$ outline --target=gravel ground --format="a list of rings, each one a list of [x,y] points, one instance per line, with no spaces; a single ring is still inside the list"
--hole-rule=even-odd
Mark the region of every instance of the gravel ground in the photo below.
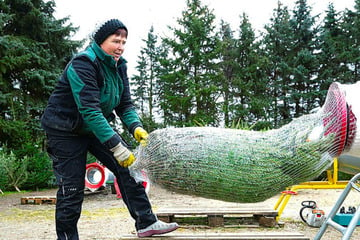
[[[54,216],[54,205],[50,204],[34,205],[29,204],[21,205],[20,201],[21,197],[35,196],[55,196],[56,189],[37,192],[17,193],[6,195],[0,195],[0,239],[5,240],[20,240],[56,239],[55,233]],[[131,218],[122,200],[117,198],[110,190],[91,194],[86,194],[83,206],[82,215],[78,225],[81,240],[92,239],[121,239],[122,236],[135,234],[134,222]],[[308,226],[302,222],[299,216],[299,211],[301,208],[301,202],[305,200],[314,200],[325,213],[329,213],[342,191],[334,189],[330,190],[299,190],[298,195],[292,196],[279,220],[283,223],[282,227],[269,228],[261,227],[254,228],[244,227],[202,228],[193,226],[182,226],[176,231],[167,235],[191,234],[230,233],[243,233],[254,232],[258,233],[273,232],[296,232],[313,239],[319,229]],[[156,212],[160,209],[173,208],[233,208],[254,207],[273,209],[280,195],[278,195],[263,202],[254,204],[247,204],[231,203],[172,193],[156,186],[152,185],[149,192],[149,197],[152,203],[154,212]],[[341,239],[342,234],[329,226],[322,239],[327,240],[334,240]],[[357,192],[351,192],[344,203],[344,206],[359,206],[360,198]],[[360,239],[360,231],[357,227],[354,232],[351,239],[356,240]]]

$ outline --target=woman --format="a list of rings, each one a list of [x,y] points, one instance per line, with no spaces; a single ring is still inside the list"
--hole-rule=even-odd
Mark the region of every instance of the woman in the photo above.
[[[108,123],[116,117],[114,113],[118,116],[128,131],[140,142],[146,141],[148,134],[144,129],[131,100],[129,82],[127,75],[126,61],[122,57],[127,38],[128,30],[122,22],[116,19],[111,19],[102,24],[94,33],[93,40],[87,49],[79,53],[69,62],[49,99],[48,104],[41,119],[42,127],[46,132],[48,140],[48,152],[53,162],[53,167],[58,186],[56,209],[56,230],[58,239],[78,239],[77,223],[80,217],[82,204],[84,196],[86,162],[87,152],[91,153],[115,175],[120,188],[123,200],[135,222],[135,226],[139,237],[145,237],[170,232],[178,228],[177,223],[165,223],[158,220],[152,211],[150,203],[142,184],[136,183],[129,173],[128,167],[135,161],[135,157],[121,137]]]

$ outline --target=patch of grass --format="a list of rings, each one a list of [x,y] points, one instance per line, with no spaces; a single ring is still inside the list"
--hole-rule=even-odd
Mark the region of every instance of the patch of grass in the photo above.
[[[31,210],[27,209],[13,208],[8,211],[0,212],[0,219],[7,221],[28,221],[30,222],[46,220],[55,220],[55,207],[51,209],[43,209]],[[89,219],[97,219],[100,217],[108,217],[115,216],[123,214],[127,214],[128,212],[126,208],[99,208],[92,210],[82,210],[81,217],[85,217]]]
[[[50,220],[54,219],[55,213],[55,209],[51,209],[45,210],[47,209],[35,210],[28,210],[16,208],[12,208],[9,212],[0,212],[0,217],[2,220],[13,221],[25,221],[23,220],[29,221]]]
[[[23,194],[28,192],[32,192],[27,190],[23,190],[19,192],[15,191],[4,191],[3,194],[0,194],[0,197],[9,196],[9,195],[18,194]]]
[[[106,216],[106,217],[115,216],[121,214],[128,213],[128,210],[125,208],[100,208],[92,210],[83,209],[82,212],[82,217],[86,217],[91,219]]]

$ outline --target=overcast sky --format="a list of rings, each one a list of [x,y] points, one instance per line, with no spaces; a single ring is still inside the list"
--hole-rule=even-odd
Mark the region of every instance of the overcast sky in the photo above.
[[[166,34],[167,27],[175,24],[177,19],[181,17],[181,13],[186,7],[186,0],[103,0],[99,1],[79,0],[55,0],[56,4],[55,13],[56,18],[70,17],[70,21],[75,26],[79,27],[79,30],[74,37],[75,40],[86,38],[93,30],[97,24],[111,18],[118,18],[127,26],[129,33],[127,45],[123,56],[128,60],[129,76],[131,77],[138,58],[140,52],[140,48],[145,46],[142,39],[146,39],[150,28],[153,24],[155,32],[161,36]],[[214,11],[216,18],[216,25],[222,20],[231,24],[233,30],[237,30],[240,24],[240,20],[239,16],[244,12],[248,15],[253,28],[262,32],[264,24],[268,24],[275,8],[277,7],[278,0],[201,0],[202,4],[207,6]],[[334,3],[335,9],[340,12],[346,8],[353,9],[355,0],[308,0],[308,5],[312,6],[312,15],[324,13],[330,2]],[[296,0],[282,0],[281,2],[292,11]]]

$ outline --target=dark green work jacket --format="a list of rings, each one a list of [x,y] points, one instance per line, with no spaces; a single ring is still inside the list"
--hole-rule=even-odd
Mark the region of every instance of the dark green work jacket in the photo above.
[[[127,75],[126,61],[122,58],[116,63],[112,56],[105,53],[96,43],[92,43],[89,47],[75,56],[69,63],[65,69],[49,99],[48,104],[41,119],[41,123],[44,130],[50,134],[63,135],[94,135],[110,149],[120,142],[120,137],[113,129],[108,122],[115,118],[114,111],[119,116],[122,122],[129,131],[133,134],[135,128],[142,125],[131,100],[129,82]]]

